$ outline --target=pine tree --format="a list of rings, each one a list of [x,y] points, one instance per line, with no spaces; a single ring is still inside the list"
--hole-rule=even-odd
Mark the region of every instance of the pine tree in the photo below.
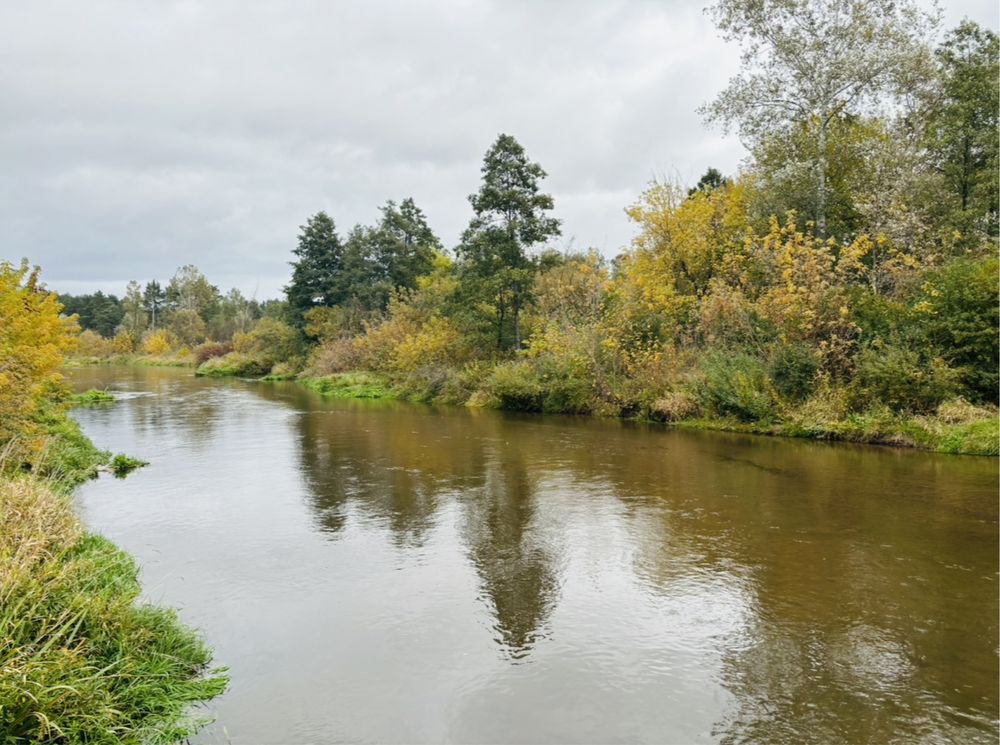
[[[293,252],[299,259],[292,262],[293,272],[291,281],[285,289],[292,322],[301,329],[304,325],[303,313],[314,307],[335,305],[337,299],[334,295],[334,279],[343,267],[344,248],[338,235],[334,221],[324,212],[320,211],[308,219],[306,226],[301,226],[298,244]]]
[[[492,321],[495,327],[497,350],[505,349],[505,327],[509,321],[512,326],[514,349],[521,347],[520,314],[529,297],[537,262],[528,254],[530,248],[560,234],[560,221],[547,215],[554,205],[552,197],[539,191],[539,182],[547,175],[540,165],[529,161],[522,146],[511,135],[501,134],[485,155],[482,170],[482,185],[479,191],[469,197],[475,214],[464,234],[458,250],[467,290],[494,309]]]

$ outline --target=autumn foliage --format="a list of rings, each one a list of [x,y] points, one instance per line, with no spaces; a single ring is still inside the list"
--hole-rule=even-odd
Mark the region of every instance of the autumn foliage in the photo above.
[[[66,352],[74,346],[77,327],[71,318],[61,317],[58,299],[40,283],[38,269],[29,268],[27,261],[15,266],[8,262],[0,262],[0,443],[7,443],[17,452],[37,451],[43,446],[44,438],[36,420],[47,402],[60,396],[62,380],[59,370]]]

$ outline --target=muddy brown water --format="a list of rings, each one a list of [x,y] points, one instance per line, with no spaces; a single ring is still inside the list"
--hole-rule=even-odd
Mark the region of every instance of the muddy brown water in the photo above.
[[[107,388],[120,399],[112,407],[74,411],[88,436],[102,446],[151,461],[126,481],[103,477],[77,492],[85,522],[138,557],[147,599],[177,607],[184,621],[199,628],[233,677],[230,690],[204,710],[217,719],[195,743],[459,742],[478,743],[970,743],[998,741],[998,467],[995,459],[668,429],[620,422],[425,407],[390,402],[328,401],[294,384],[198,380],[185,370],[89,367],[69,373],[77,389]]]

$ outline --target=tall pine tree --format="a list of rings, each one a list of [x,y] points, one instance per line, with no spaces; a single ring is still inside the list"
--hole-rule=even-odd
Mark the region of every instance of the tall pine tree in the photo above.
[[[520,317],[522,309],[529,299],[537,262],[529,254],[530,248],[560,234],[560,221],[547,215],[554,205],[552,197],[539,191],[539,182],[547,175],[540,165],[529,161],[523,148],[511,135],[501,134],[484,156],[481,190],[469,197],[474,214],[458,248],[465,290],[481,303],[490,307],[498,351],[511,346],[516,349],[521,346]],[[512,336],[509,344],[506,334],[508,325]]]
[[[325,212],[320,211],[308,219],[306,225],[301,226],[297,246],[292,252],[299,258],[292,262],[293,272],[291,281],[285,289],[292,323],[301,329],[304,325],[304,313],[315,306],[332,306],[336,303],[334,279],[343,267],[344,249],[336,230],[335,222]]]

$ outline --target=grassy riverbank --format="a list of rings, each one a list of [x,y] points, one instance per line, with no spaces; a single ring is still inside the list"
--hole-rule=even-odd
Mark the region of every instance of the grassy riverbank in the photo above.
[[[58,302],[38,281],[38,271],[0,261],[0,347],[4,358],[0,370],[0,742],[7,744],[175,743],[195,732],[201,723],[191,706],[221,693],[228,681],[223,670],[209,671],[211,653],[195,633],[181,624],[173,611],[138,602],[141,589],[134,560],[107,540],[87,532],[73,509],[71,490],[107,468],[119,477],[144,463],[97,448],[65,413],[70,405],[112,405],[109,394],[97,390],[73,397],[58,370],[76,343],[76,325],[60,316]]]
[[[815,401],[784,412],[782,419],[750,422],[731,417],[704,416],[698,409],[675,405],[676,409],[690,412],[689,416],[669,418],[665,402],[660,402],[659,410],[626,414],[625,418],[654,421],[681,428],[730,431],[764,435],[875,444],[915,448],[952,454],[997,455],[1000,450],[1000,419],[995,408],[968,404],[960,399],[940,404],[935,414],[909,415],[894,413],[885,406],[838,417],[830,405],[824,406]],[[367,372],[351,372],[297,380],[308,388],[330,398],[396,399],[427,403],[468,405],[505,410],[534,411],[540,413],[601,414],[571,407],[560,410],[557,406],[545,407],[546,396],[540,394],[532,401],[499,397],[486,387],[464,387],[458,383],[439,386],[436,391],[405,380],[393,380],[389,377]]]
[[[173,610],[138,602],[141,589],[134,560],[103,537],[87,532],[72,508],[71,490],[110,466],[117,476],[142,463],[98,448],[82,434],[77,424],[56,408],[39,418],[46,437],[33,462],[0,464],[0,598],[0,731],[9,743],[175,743],[194,733],[206,721],[192,707],[221,693],[228,683],[224,670],[210,670],[211,653],[195,632],[182,625]]]
[[[191,368],[196,366],[196,360],[190,355],[183,356],[165,355],[119,354],[105,356],[74,356],[67,359],[65,363],[66,367],[78,367],[100,365],[107,365],[112,366],[116,365],[146,367],[172,367]]]
[[[182,625],[172,610],[136,602],[140,593],[136,562],[106,539],[86,532],[74,513],[69,498],[51,480],[27,475],[0,478],[0,657],[0,730],[11,743],[174,743],[195,732],[200,723],[191,706],[223,692],[227,679],[220,671],[207,672],[212,654],[195,633]]]

